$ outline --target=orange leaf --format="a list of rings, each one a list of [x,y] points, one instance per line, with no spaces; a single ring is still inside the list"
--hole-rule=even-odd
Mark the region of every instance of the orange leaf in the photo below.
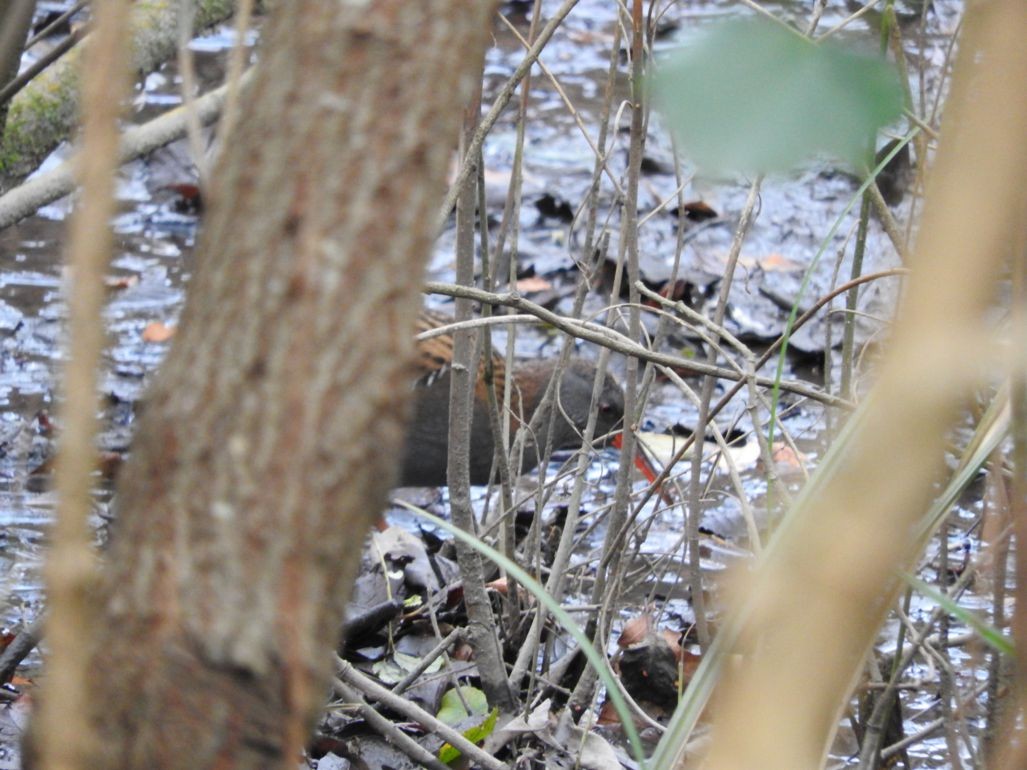
[[[758,265],[765,271],[772,272],[791,272],[803,269],[802,265],[777,252],[769,254],[758,260]]]
[[[642,642],[648,635],[652,628],[652,622],[649,615],[640,615],[626,622],[617,643],[620,648],[624,649]]]
[[[516,289],[521,292],[526,293],[545,291],[552,290],[552,283],[541,277],[534,276],[521,279],[516,282]]]
[[[778,467],[779,472],[784,471],[798,471],[807,464],[807,457],[801,453],[797,453],[790,446],[783,442],[774,442],[772,449],[772,456],[775,463]]]
[[[149,322],[145,328],[142,335],[144,341],[153,343],[164,342],[170,339],[175,333],[176,327],[166,325],[160,322]]]

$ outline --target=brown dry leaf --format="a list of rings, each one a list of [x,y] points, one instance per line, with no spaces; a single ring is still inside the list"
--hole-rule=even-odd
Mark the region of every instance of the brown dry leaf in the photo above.
[[[692,221],[703,221],[719,217],[718,212],[703,201],[685,202],[682,207],[685,217]]]
[[[596,724],[605,726],[618,725],[622,723],[611,701],[607,700],[601,706],[600,711],[596,720]]]
[[[509,595],[511,581],[507,578],[499,578],[486,584],[487,589],[495,591],[501,595],[505,596]],[[523,603],[530,603],[531,597],[522,586],[517,586],[517,592],[518,600]]]
[[[47,411],[45,410],[40,410],[35,414],[35,419],[37,423],[39,434],[46,437],[54,435],[55,431],[55,427]]]
[[[146,325],[142,335],[144,341],[154,343],[165,342],[175,335],[176,327],[167,325],[160,322],[151,322]]]
[[[647,615],[641,615],[625,623],[617,642],[618,647],[624,649],[642,642],[650,632],[652,627],[652,619]]]
[[[125,459],[122,453],[105,451],[98,454],[96,467],[104,481],[113,481]],[[56,465],[56,456],[52,455],[33,468],[29,472],[29,478],[42,480],[33,485],[37,489],[42,489],[41,485],[48,485],[50,476],[54,473]]]
[[[667,282],[659,291],[660,296],[673,301],[685,300],[689,296],[691,285],[689,282],[683,279],[676,279],[673,283]],[[653,301],[649,300],[655,308],[657,303]]]
[[[102,478],[107,481],[113,481],[116,477],[125,458],[120,452],[101,452],[98,461],[98,465]]]
[[[681,650],[679,655],[680,673],[681,684],[682,688],[687,687],[702,661],[701,656],[686,650]]]
[[[551,282],[541,277],[533,276],[517,280],[516,285],[517,291],[524,293],[531,293],[551,290],[553,288]]]
[[[52,455],[41,462],[41,463],[30,469],[29,476],[32,477],[46,476],[53,473],[55,464],[55,459]]]
[[[590,45],[612,45],[613,35],[603,31],[599,31],[592,29],[572,29],[567,32],[568,39],[575,43],[585,46]]]
[[[204,207],[203,197],[201,189],[197,185],[190,183],[168,185],[164,189],[172,191],[177,194],[177,199],[174,203],[174,208],[178,213],[192,215],[198,214],[202,212]]]
[[[798,453],[789,446],[783,442],[774,442],[772,449],[772,457],[777,470],[779,474],[801,473],[802,469],[807,465],[808,459],[804,454]]]
[[[105,285],[108,290],[123,290],[139,284],[140,279],[138,275],[125,275],[123,276],[107,276],[104,280]]]
[[[490,582],[485,585],[486,589],[492,590],[504,596],[508,594],[509,588],[509,583],[507,579],[503,578],[499,578]]]
[[[684,652],[680,645],[681,634],[668,628],[661,628],[660,635],[674,653],[676,658],[680,661]]]
[[[803,266],[779,253],[772,253],[763,258],[757,260],[760,267],[767,272],[792,272],[802,270]]]
[[[450,654],[451,659],[464,662],[472,660],[474,656],[473,648],[468,643],[461,641],[454,648]]]

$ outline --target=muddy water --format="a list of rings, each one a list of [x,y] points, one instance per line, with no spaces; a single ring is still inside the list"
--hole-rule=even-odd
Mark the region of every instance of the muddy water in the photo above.
[[[38,615],[43,604],[38,569],[54,498],[35,484],[31,473],[50,452],[50,441],[37,414],[56,412],[56,382],[63,355],[62,254],[70,200],[45,207],[38,215],[0,233],[0,574],[3,580],[0,622],[15,626]],[[101,379],[104,397],[102,449],[121,452],[128,446],[134,403],[164,354],[166,343],[145,342],[143,332],[150,323],[173,324],[182,305],[197,232],[197,217],[180,209],[182,200],[169,186],[195,181],[188,151],[181,142],[122,169],[107,321],[109,338]],[[577,120],[595,137],[616,23],[615,4],[600,0],[582,0],[541,57],[575,107],[576,116],[570,114],[556,88],[536,71],[524,155],[524,195],[517,255],[520,276],[543,276],[552,287],[530,296],[565,311],[574,274],[570,267],[584,240],[580,228],[542,213],[536,205],[545,195],[576,209],[589,188],[594,158]],[[842,214],[856,186],[839,168],[823,163],[763,184],[757,221],[744,246],[728,313],[727,329],[756,346],[779,335],[794,301],[804,308],[848,273],[855,214]],[[683,243],[677,276],[687,281],[697,308],[707,308],[715,295],[749,180],[718,181],[692,177],[686,160],[681,177],[674,175],[672,145],[657,116],[651,125],[639,204],[644,215],[673,196],[683,178],[685,200],[706,202],[719,216],[711,222],[692,225],[664,212],[647,219],[640,230],[641,269],[645,279],[655,286],[671,277],[679,235]],[[682,510],[650,504],[650,524],[636,535],[639,563],[662,577],[638,582],[633,597],[669,600],[669,615],[686,622],[690,613],[680,585]],[[959,20],[960,2],[936,2],[921,43],[909,32],[908,55],[921,65],[930,99],[939,90],[947,43]],[[499,221],[516,138],[515,110],[510,107],[485,145],[490,217]],[[680,3],[665,10],[656,52],[679,45],[695,27],[741,11],[735,3],[725,1]],[[643,428],[657,432],[685,430],[696,422],[694,410],[672,385],[657,382]],[[715,472],[708,494],[707,527],[719,536],[740,534],[740,504],[722,469]],[[175,70],[170,66],[146,78],[133,97],[135,119],[142,121],[179,101]],[[829,324],[820,320],[797,334],[785,375],[822,377],[822,351]],[[898,288],[893,281],[872,285],[861,298],[860,340],[883,334]],[[786,399],[793,407],[784,421],[814,464],[826,418],[819,407]],[[486,92],[494,92],[521,59],[522,51],[515,37],[500,24],[486,62]],[[233,34],[225,27],[193,43],[201,75],[216,83]],[[875,222],[868,237],[866,273],[899,265],[897,256]],[[452,279],[452,231],[440,238],[428,275],[434,280]],[[540,332],[518,333],[517,350],[521,355],[555,354],[559,343]],[[610,457],[604,457],[590,470],[597,507],[612,488]],[[610,252],[616,254],[618,213],[609,184],[600,195],[600,217],[609,222]],[[766,489],[751,452],[743,467],[747,494],[758,508]],[[712,573],[740,557],[733,547],[711,539],[706,564]],[[803,28],[812,3],[795,1],[770,5],[775,12]],[[840,215],[843,220],[814,270],[807,294],[797,296],[802,276]],[[749,431],[750,416],[738,407],[717,420],[724,430]],[[619,175],[627,160],[626,133],[616,132],[609,167]],[[680,330],[667,341],[670,350],[688,351],[695,338]],[[528,27],[519,2],[505,8],[511,22],[525,35]],[[841,21],[844,11],[830,9],[819,25],[822,31]],[[103,521],[107,494],[99,485],[96,522]],[[909,215],[909,195],[894,211],[901,221]],[[866,24],[856,23],[852,36],[873,37]],[[607,301],[593,294],[588,307],[597,312]],[[625,94],[624,65],[616,91]],[[841,339],[837,325],[831,325],[832,340]],[[585,545],[596,547],[601,530]],[[52,162],[68,156],[63,147]]]

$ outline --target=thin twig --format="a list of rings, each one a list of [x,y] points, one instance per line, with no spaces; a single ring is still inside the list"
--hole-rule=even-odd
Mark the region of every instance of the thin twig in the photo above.
[[[177,21],[178,33],[177,59],[180,78],[180,92],[186,116],[186,132],[190,153],[198,176],[200,189],[205,189],[209,174],[209,170],[202,142],[201,123],[195,108],[197,85],[193,54],[189,47],[191,40],[195,14],[194,0],[180,0],[180,10]]]
[[[420,766],[438,770],[450,770],[449,766],[442,762],[431,752],[405,733],[366,702],[358,691],[341,680],[337,679],[332,682],[336,693],[348,703],[355,705],[361,716],[380,735]]]
[[[695,375],[708,374],[730,380],[739,380],[739,375],[731,370],[721,367],[708,365],[678,356],[651,351],[612,329],[562,316],[524,298],[518,292],[493,293],[469,287],[437,282],[426,282],[425,292],[455,297],[463,296],[476,301],[511,307],[534,315],[543,321],[573,336],[641,360],[673,367]],[[797,381],[781,380],[779,389],[821,402],[827,405],[844,408],[852,408],[852,403]],[[774,387],[774,378],[756,377],[756,383],[762,387]]]
[[[706,614],[699,544],[699,530],[702,513],[702,498],[700,493],[702,462],[702,451],[696,451],[692,456],[687,515],[688,567],[692,599],[695,612],[696,628],[701,649],[705,652],[710,642],[710,637]],[[713,328],[722,327],[728,304],[736,266],[744,242],[755,217],[762,177],[758,176],[752,183],[731,244],[721,282],[718,299],[712,322]],[[707,426],[710,422],[710,405],[716,380],[708,375],[703,381],[698,408],[698,418],[694,434],[705,437]],[[707,352],[706,360],[708,365],[715,365],[717,358],[717,350],[711,346]],[[768,471],[772,471],[772,466],[768,466]]]
[[[338,676],[343,683],[357,689],[369,698],[379,702],[384,706],[419,724],[425,729],[438,735],[456,748],[473,762],[480,764],[488,770],[508,770],[508,766],[481,749],[458,732],[412,702],[395,694],[359,671],[341,658],[337,658]]]
[[[460,169],[450,188],[439,214],[436,229],[441,232],[450,213],[453,209],[458,195],[475,165],[475,161],[484,143],[486,137],[511,99],[520,81],[526,76],[553,34],[579,0],[565,0],[561,6],[543,28],[534,44],[511,76],[497,94],[488,113],[481,121],[464,152]]]
[[[15,78],[0,88],[0,104],[4,103],[11,99],[38,75],[50,65],[82,41],[88,32],[88,26],[76,30],[34,62]]]
[[[68,21],[76,14],[83,9],[89,4],[89,0],[78,0],[72,7],[55,18],[51,22],[41,29],[26,42],[25,46],[26,50],[32,47],[48,36],[54,33],[57,28]]]
[[[38,644],[42,638],[45,624],[43,617],[37,619],[28,626],[22,629],[6,647],[0,657],[0,683],[5,683],[9,681],[17,668],[24,659]]]
[[[239,97],[241,89],[241,80],[245,67],[246,37],[249,30],[253,7],[253,0],[239,0],[237,4],[234,30],[236,39],[229,54],[226,76],[226,83],[228,90],[223,116],[218,128],[221,137],[226,140],[232,135],[238,112]]]
[[[466,634],[465,629],[455,628],[433,648],[421,658],[418,664],[404,677],[392,687],[392,692],[399,696],[441,656],[447,653],[456,642],[462,640]]]
[[[862,276],[857,281],[844,284],[836,288],[816,302],[812,307],[796,319],[793,331],[800,328],[817,314],[822,307],[830,303],[833,299],[856,285],[885,277],[908,275],[908,270],[896,268]],[[671,461],[653,482],[637,506],[644,506],[669,475],[674,467],[685,455],[698,437],[694,433],[675,454]],[[716,417],[750,381],[744,377],[736,377],[737,380],[711,409],[709,419]],[[760,357],[753,365],[753,371],[768,362],[783,342],[784,337],[779,337]],[[671,306],[685,308],[684,303],[672,303],[668,300],[660,298]],[[786,388],[782,382],[781,388]]]
[[[478,379],[480,348],[477,334],[471,329],[465,328],[453,334],[452,363],[450,373],[447,480],[452,522],[468,533],[475,532],[475,519],[470,497],[470,447],[476,385]],[[486,589],[482,556],[462,542],[457,542],[456,554],[463,580],[465,605],[468,617],[469,639],[475,651],[483,688],[490,704],[509,714],[515,710],[515,698],[508,684],[494,614]],[[474,284],[474,228],[477,178],[468,174],[457,198],[456,223],[456,282],[463,285]],[[474,132],[481,113],[481,79],[464,110],[463,145]],[[457,298],[455,312],[457,321],[468,320],[471,312],[471,302],[465,298]]]

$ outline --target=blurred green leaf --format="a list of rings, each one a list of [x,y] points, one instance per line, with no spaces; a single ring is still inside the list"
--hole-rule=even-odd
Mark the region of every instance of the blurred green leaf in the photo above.
[[[875,131],[900,116],[904,100],[897,74],[891,66],[877,56],[859,53],[831,43],[817,44],[776,24],[759,20],[723,22],[707,30],[661,66],[652,83],[655,102],[668,119],[687,155],[705,170],[717,173],[762,173],[787,170],[819,152],[834,155],[859,167]]]
[[[462,731],[461,735],[471,742],[477,744],[489,737],[494,730],[498,716],[498,708],[488,710],[484,693],[479,689],[465,685],[460,689],[473,713],[485,719]],[[449,690],[443,697],[438,717],[452,727],[469,717],[454,690]],[[439,749],[438,758],[448,765],[461,756],[461,751],[448,742]],[[446,711],[448,719],[442,715]]]
[[[487,701],[484,692],[477,688],[469,686],[461,686],[459,696],[454,688],[447,691],[442,697],[439,710],[436,715],[439,720],[448,725],[454,726],[470,716],[483,716],[489,713]],[[464,706],[464,701],[473,713],[469,714]]]
[[[392,685],[399,682],[420,666],[423,661],[422,658],[397,651],[393,655],[376,662],[372,665],[371,670],[378,679],[385,684]],[[428,673],[434,673],[440,670],[444,664],[443,657],[438,657],[423,672]]]
[[[411,504],[398,500],[399,505],[425,519],[469,546],[499,566],[511,576],[548,610],[563,629],[577,642],[580,650],[597,673],[607,690],[607,696],[621,719],[622,727],[628,738],[633,756],[640,767],[646,767],[645,752],[631,712],[624,697],[618,688],[617,678],[604,654],[600,652],[574,619],[546,589],[521,566],[479,539],[447,521]]]

